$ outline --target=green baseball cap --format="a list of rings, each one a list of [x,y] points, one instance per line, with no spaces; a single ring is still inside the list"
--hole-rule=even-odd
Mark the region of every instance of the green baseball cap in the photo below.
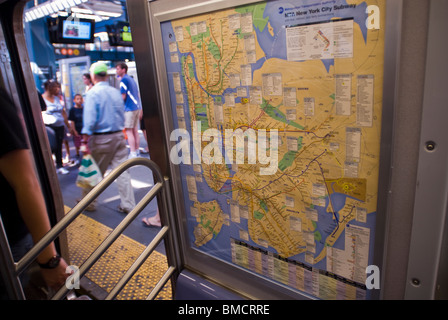
[[[108,68],[107,65],[101,62],[95,62],[97,63],[93,63],[90,68],[90,72],[94,74],[104,73],[108,74],[107,73]]]

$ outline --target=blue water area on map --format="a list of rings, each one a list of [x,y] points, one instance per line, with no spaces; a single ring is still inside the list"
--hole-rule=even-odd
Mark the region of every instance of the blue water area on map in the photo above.
[[[197,188],[197,198],[198,202],[207,203],[205,202],[217,201],[223,213],[230,214],[230,201],[232,198],[232,192],[228,189],[231,188],[228,180],[223,187],[224,191],[217,193],[209,186],[203,177],[203,182],[196,182]],[[201,246],[200,249],[208,253],[230,262],[232,261],[230,243],[230,231],[232,224],[229,226],[223,225],[219,234],[212,240]],[[193,248],[195,239],[193,232],[198,223],[195,218],[190,216],[190,207],[193,206],[194,202],[189,200],[187,196],[185,198],[185,206],[188,213],[188,232]],[[195,173],[192,166],[185,165],[181,165],[181,170],[182,182],[184,194],[188,195],[186,179],[186,175],[195,175]],[[208,173],[202,172],[203,176]]]

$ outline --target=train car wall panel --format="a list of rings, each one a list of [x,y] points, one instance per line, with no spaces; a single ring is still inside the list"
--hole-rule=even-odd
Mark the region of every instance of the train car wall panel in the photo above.
[[[226,285],[248,297],[290,297],[328,299],[369,299],[378,296],[379,278],[374,251],[382,252],[382,247],[374,248],[376,232],[383,238],[384,225],[377,230],[378,196],[381,156],[381,139],[383,102],[386,1],[339,1],[199,2],[149,2],[150,25],[160,92],[161,109],[173,177],[179,185],[174,185],[187,267]],[[263,288],[275,288],[270,296]],[[244,289],[237,282],[245,280]]]

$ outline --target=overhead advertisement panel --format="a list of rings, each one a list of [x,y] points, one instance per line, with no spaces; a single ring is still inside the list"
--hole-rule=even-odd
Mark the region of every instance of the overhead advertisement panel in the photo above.
[[[170,158],[180,169],[189,242],[191,247],[207,255],[237,266],[296,290],[321,299],[369,299],[367,267],[372,264],[377,213],[380,145],[383,99],[384,37],[385,1],[340,0],[326,1],[304,1],[272,1],[225,9],[162,22],[161,31],[174,125]]]

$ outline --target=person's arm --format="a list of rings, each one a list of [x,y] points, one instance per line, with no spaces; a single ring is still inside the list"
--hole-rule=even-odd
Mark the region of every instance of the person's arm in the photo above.
[[[70,120],[69,121],[69,127],[68,127],[70,132],[75,136],[78,136],[79,134],[76,129],[75,122]]]
[[[64,119],[64,122],[67,128],[70,129],[70,125],[68,119],[67,113],[65,109],[65,106],[62,110],[62,115]]]
[[[10,152],[0,157],[0,171],[14,190],[20,213],[33,239],[34,243],[38,242],[51,228],[44,200],[39,182],[33,168],[33,164],[28,150],[24,149],[18,149]],[[69,276],[66,273],[67,264],[62,258],[59,266],[53,269],[41,269],[44,279],[49,287],[56,289],[65,283],[65,279]],[[45,264],[58,253],[53,243],[52,243],[42,251],[37,258],[38,263]]]
[[[95,127],[97,120],[98,111],[95,106],[96,102],[95,101],[96,97],[90,92],[86,96],[85,104],[83,110],[83,128],[81,132],[83,138],[81,142],[82,143],[81,147],[81,151],[85,154],[91,154],[88,146],[88,142],[89,138],[93,133],[93,128]]]
[[[121,82],[120,83],[120,91],[123,101],[126,101],[127,95],[127,93],[128,83],[126,78],[122,78]]]
[[[75,122],[75,117],[74,112],[75,108],[71,108],[73,109],[70,109],[68,117],[69,127],[68,127],[70,131],[74,136],[78,136],[79,134],[76,129]]]
[[[88,143],[90,136],[86,134],[82,134],[81,147],[80,151],[83,152],[84,155],[91,154],[89,147],[88,148]]]
[[[95,101],[96,97],[91,94],[91,92],[89,92],[86,97],[85,104],[83,110],[83,128],[81,132],[83,135],[87,135],[89,136],[93,134],[94,133],[94,129],[97,123],[98,113],[98,111],[96,107],[96,103]]]

